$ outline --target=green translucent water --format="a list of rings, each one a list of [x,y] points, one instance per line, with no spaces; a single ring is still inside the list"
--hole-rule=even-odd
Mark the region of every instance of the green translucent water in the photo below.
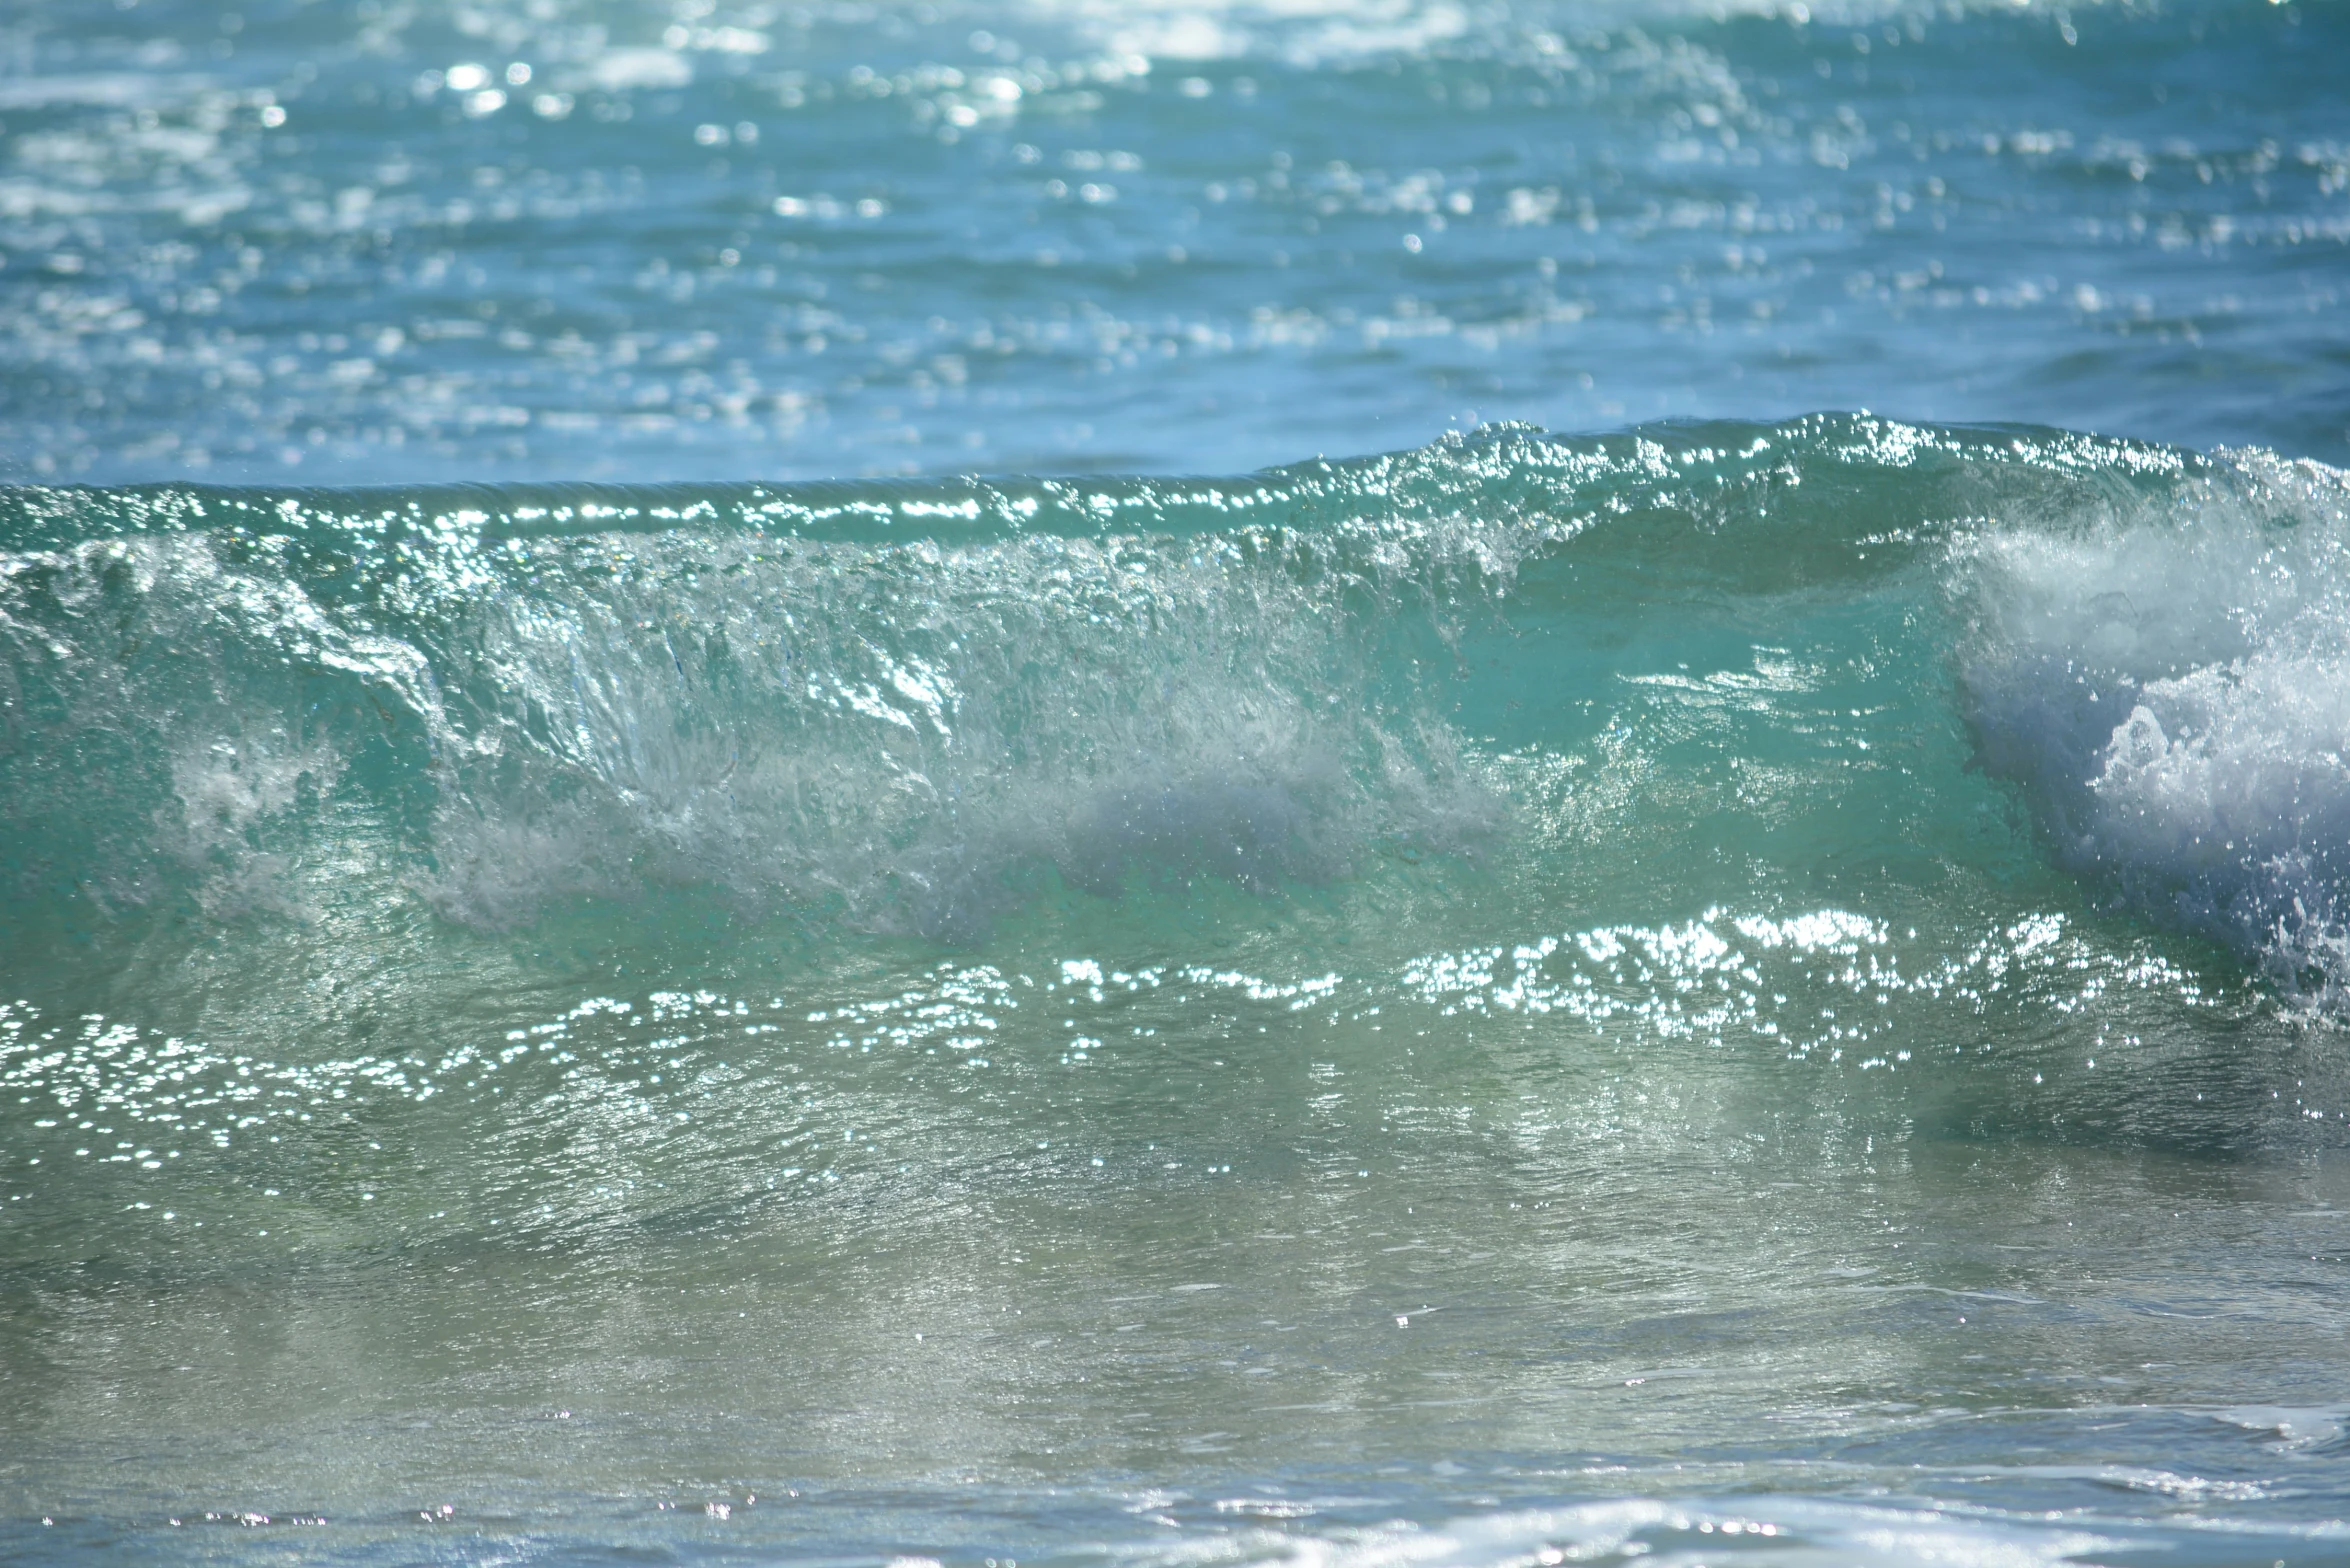
[[[2027,431],[1940,431],[1849,418],[1561,441],[1509,429],[1394,457],[1215,481],[499,492],[18,491],[10,498],[6,1142],[5,1442],[12,1551],[593,1560],[604,1554],[1531,1561],[1542,1550],[1838,1560],[2324,1560],[2341,1491],[2340,884],[2338,474]]]

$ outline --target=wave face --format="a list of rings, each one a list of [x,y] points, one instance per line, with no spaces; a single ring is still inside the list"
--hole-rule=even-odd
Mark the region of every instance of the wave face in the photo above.
[[[316,917],[347,899],[409,898],[463,928],[510,930],[568,901],[692,887],[741,910],[796,909],[855,929],[954,940],[984,929],[1035,869],[1103,893],[1140,878],[1210,874],[1249,886],[1341,876],[1375,843],[1465,848],[1494,814],[1410,667],[1523,545],[1458,517],[1365,514],[1367,476],[1335,471],[1193,487],[493,493],[468,496],[34,493],[16,497],[17,529],[56,542],[12,555],[8,606],[14,726],[7,800],[17,908],[67,923],[163,912],[203,922]],[[1448,457],[1397,464],[1452,497]]]
[[[1053,881],[1104,895],[1208,877],[1257,891],[1354,877],[1381,855],[1517,856],[1530,829],[1496,758],[1585,741],[1575,714],[1621,682],[1538,628],[1618,620],[1628,584],[1704,623],[1763,622],[1790,604],[1894,602],[1933,625],[1924,661],[1872,674],[1905,726],[1948,687],[1989,769],[2029,800],[2056,856],[2152,915],[2229,941],[2288,991],[2330,1001],[2349,977],[2350,800],[2345,485],[2337,471],[2250,454],[2207,457],[2035,431],[1927,430],[1853,417],[1775,427],[1679,426],[1581,442],[1505,428],[1386,458],[1270,471],[1234,480],[380,491],[18,490],[5,498],[6,756],[0,786],[13,951],[51,937],[305,925],[400,906],[467,930],[514,931],[562,910],[685,888],[735,914],[779,914],[852,932],[967,941]],[[1855,755],[1905,742],[1856,724]],[[1742,725],[1764,731],[1786,715],[1759,703]],[[1771,748],[1761,733],[1725,737],[1727,752]]]

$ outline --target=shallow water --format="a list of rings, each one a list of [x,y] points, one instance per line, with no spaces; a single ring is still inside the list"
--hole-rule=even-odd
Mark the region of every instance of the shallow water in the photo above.
[[[2311,5],[1736,13],[1605,8],[253,9],[239,17],[140,5],[11,21],[0,93],[0,456],[0,815],[0,1558],[31,1561],[1246,1563],[2323,1563],[2350,1554],[2344,1283],[2350,967],[2350,522],[2338,316],[2347,110],[2322,82],[2342,13]]]

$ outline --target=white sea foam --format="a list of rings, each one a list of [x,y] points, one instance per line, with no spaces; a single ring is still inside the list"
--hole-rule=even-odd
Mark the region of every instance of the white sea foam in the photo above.
[[[1299,1568],[1549,1568],[1572,1562],[1699,1566],[1733,1559],[1804,1568],[1867,1564],[1872,1568],[1924,1568],[1929,1565],[1975,1568],[2041,1568],[2127,1547],[2136,1530],[2080,1522],[1778,1496],[1736,1499],[1633,1498],[1474,1516],[1428,1525],[1401,1523],[1322,1535],[1247,1531],[1154,1553],[1143,1560],[1191,1566],[1241,1561],[1292,1564]]]
[[[2124,505],[2089,527],[2051,528],[2047,519],[2011,519],[1980,538],[1968,564],[1977,624],[1962,672],[1987,764],[2023,784],[2068,863],[2099,871],[2156,913],[2250,951],[2286,987],[2329,1005],[2350,989],[2350,574],[2350,476],[2315,464],[2240,454],[2223,472],[2152,501]]]

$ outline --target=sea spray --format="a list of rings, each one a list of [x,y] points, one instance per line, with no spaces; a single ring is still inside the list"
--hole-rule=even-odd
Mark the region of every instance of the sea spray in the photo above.
[[[2350,598],[2343,587],[2350,548],[2350,487],[2337,470],[2245,452],[2169,495],[2053,526],[2045,519],[1996,523],[1971,543],[1960,579],[1972,596],[1976,625],[1963,655],[1963,678],[1988,765],[2028,791],[2060,860],[2106,881],[2151,915],[2215,936],[2249,955],[2285,993],[2331,1009],[2350,980],[2345,924],[2350,844]]]

